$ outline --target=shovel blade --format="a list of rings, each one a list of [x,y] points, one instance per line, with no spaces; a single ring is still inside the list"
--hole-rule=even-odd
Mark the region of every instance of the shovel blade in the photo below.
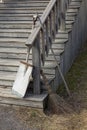
[[[13,85],[12,90],[13,93],[22,98],[25,96],[27,88],[29,84],[30,80],[30,78],[32,71],[33,68],[30,66],[29,65],[26,71],[26,65],[21,63],[20,64],[16,77],[16,78]]]

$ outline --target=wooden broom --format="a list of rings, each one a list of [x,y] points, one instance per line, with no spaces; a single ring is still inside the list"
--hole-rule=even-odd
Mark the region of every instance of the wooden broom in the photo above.
[[[49,83],[44,73],[43,74],[43,70],[41,70],[41,74],[43,78],[44,83],[46,87],[46,91],[47,90],[49,95],[48,102],[49,106],[53,113],[59,114],[62,113],[66,114],[67,113],[72,113],[73,111],[70,105],[66,103],[64,99],[61,97],[55,92],[54,92],[49,84]]]

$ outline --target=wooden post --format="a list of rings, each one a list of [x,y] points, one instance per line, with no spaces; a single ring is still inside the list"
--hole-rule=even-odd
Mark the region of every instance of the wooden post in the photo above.
[[[65,10],[66,12],[65,7],[65,0],[61,0],[61,5],[60,12],[61,10],[60,16],[61,14],[60,18],[61,16],[60,23],[60,28],[61,30],[65,30]]]
[[[38,35],[33,45],[32,50],[32,56],[34,68],[33,77],[34,81],[33,82],[34,94],[40,94],[40,69],[41,65],[40,60],[40,44],[39,39],[40,39]]]

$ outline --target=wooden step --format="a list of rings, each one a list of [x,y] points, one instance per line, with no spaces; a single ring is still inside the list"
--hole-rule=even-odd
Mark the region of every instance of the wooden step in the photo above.
[[[69,8],[77,9],[80,8],[81,2],[76,1],[72,1],[69,6]]]
[[[22,32],[19,30],[11,29],[13,30],[9,29],[7,29],[9,30],[5,32],[5,30],[1,30],[0,28],[0,36],[1,38],[5,37],[5,38],[9,37],[14,38],[28,38],[31,33],[31,30],[25,30],[28,32]],[[16,32],[19,31],[21,32]]]
[[[16,7],[18,6],[14,7],[8,7],[4,6],[6,7],[0,7],[0,11],[4,11],[2,10],[6,11],[11,10],[15,11],[16,9],[16,11],[23,10],[21,11],[26,10],[30,11],[28,10],[34,10],[35,8],[36,12],[38,10],[44,10],[46,6],[44,7],[45,6],[41,6],[31,7],[33,6],[25,7]]]
[[[58,38],[57,40],[57,37],[53,43],[58,44],[62,44],[67,42],[68,40],[68,38],[63,38],[65,39],[59,38],[61,39]]]
[[[39,14],[43,13],[43,10],[45,9],[39,10],[38,9],[34,10],[35,9],[30,10],[26,9],[28,10],[23,9],[25,10],[5,10],[5,12],[3,8],[1,11],[0,9],[0,13],[6,14],[10,13],[9,14],[19,13],[17,14],[34,14],[39,13],[37,14],[41,13]]]
[[[20,43],[24,43],[28,40],[25,38],[0,38],[0,42],[14,42],[12,43],[16,42]]]
[[[67,14],[66,19],[66,21],[74,21],[75,20],[75,16],[71,16],[73,15],[69,16]]]
[[[7,21],[5,20],[10,21],[20,21],[18,20],[23,21],[23,20],[26,21],[30,21],[28,22],[33,21],[33,17],[24,17],[20,16],[19,18],[19,16],[15,16],[11,17],[10,16],[6,17],[2,16],[4,17],[0,16],[0,21]]]
[[[6,14],[8,13],[5,14],[5,11],[2,15],[2,13],[0,13],[0,17],[28,17],[32,18],[33,16],[34,15],[36,14],[34,13],[26,13],[28,14],[24,13],[13,13],[15,14],[10,13]],[[39,12],[39,16],[41,16],[43,14]]]
[[[75,21],[74,20],[70,21],[72,20],[66,20],[66,24],[68,25],[72,25]]]
[[[10,3],[0,4],[0,8],[11,8],[9,7],[13,8],[17,7],[15,8],[19,8],[26,7],[24,8],[30,7],[34,7],[35,8],[40,6],[41,7],[47,7],[45,6],[49,3],[47,2],[37,2],[39,3],[35,2],[37,3],[31,3],[29,0],[29,3]]]
[[[4,72],[6,71],[2,72],[4,71],[0,71],[0,80],[5,81],[14,81],[16,76],[16,75],[15,71],[14,73],[10,72]]]
[[[78,9],[69,9],[68,8],[67,13],[77,13],[78,11]]]
[[[55,37],[55,38],[60,39],[68,39],[68,32],[58,31],[58,32]]]
[[[16,23],[18,22],[14,23],[10,23],[12,22],[6,23],[2,23],[1,21],[0,25],[0,29],[21,29],[19,30],[24,29],[26,30],[27,29],[31,30],[32,28],[32,23],[29,23],[31,24],[24,22],[26,23]]]
[[[47,96],[48,94],[47,93],[43,93],[39,95],[37,95],[27,94],[25,98],[20,98],[14,94],[12,92],[11,88],[0,88],[0,104],[14,105],[21,106],[34,107],[35,108],[44,109],[46,104],[45,103],[46,98],[47,100]]]
[[[22,1],[18,0],[13,1],[9,0],[5,0],[1,3],[4,4],[2,3],[7,4],[22,4],[20,3],[24,4],[27,3],[25,4],[32,3],[44,3],[42,2],[46,3],[50,1],[51,0],[42,0],[44,1],[38,0],[32,0],[34,1],[30,0],[24,0],[26,1],[20,0]]]

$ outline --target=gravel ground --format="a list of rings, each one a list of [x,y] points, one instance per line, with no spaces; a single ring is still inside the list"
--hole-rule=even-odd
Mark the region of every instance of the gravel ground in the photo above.
[[[21,120],[18,119],[17,115],[16,111],[17,113],[17,109],[12,107],[2,106],[0,106],[0,130],[29,130],[29,127],[25,126],[21,121]]]

